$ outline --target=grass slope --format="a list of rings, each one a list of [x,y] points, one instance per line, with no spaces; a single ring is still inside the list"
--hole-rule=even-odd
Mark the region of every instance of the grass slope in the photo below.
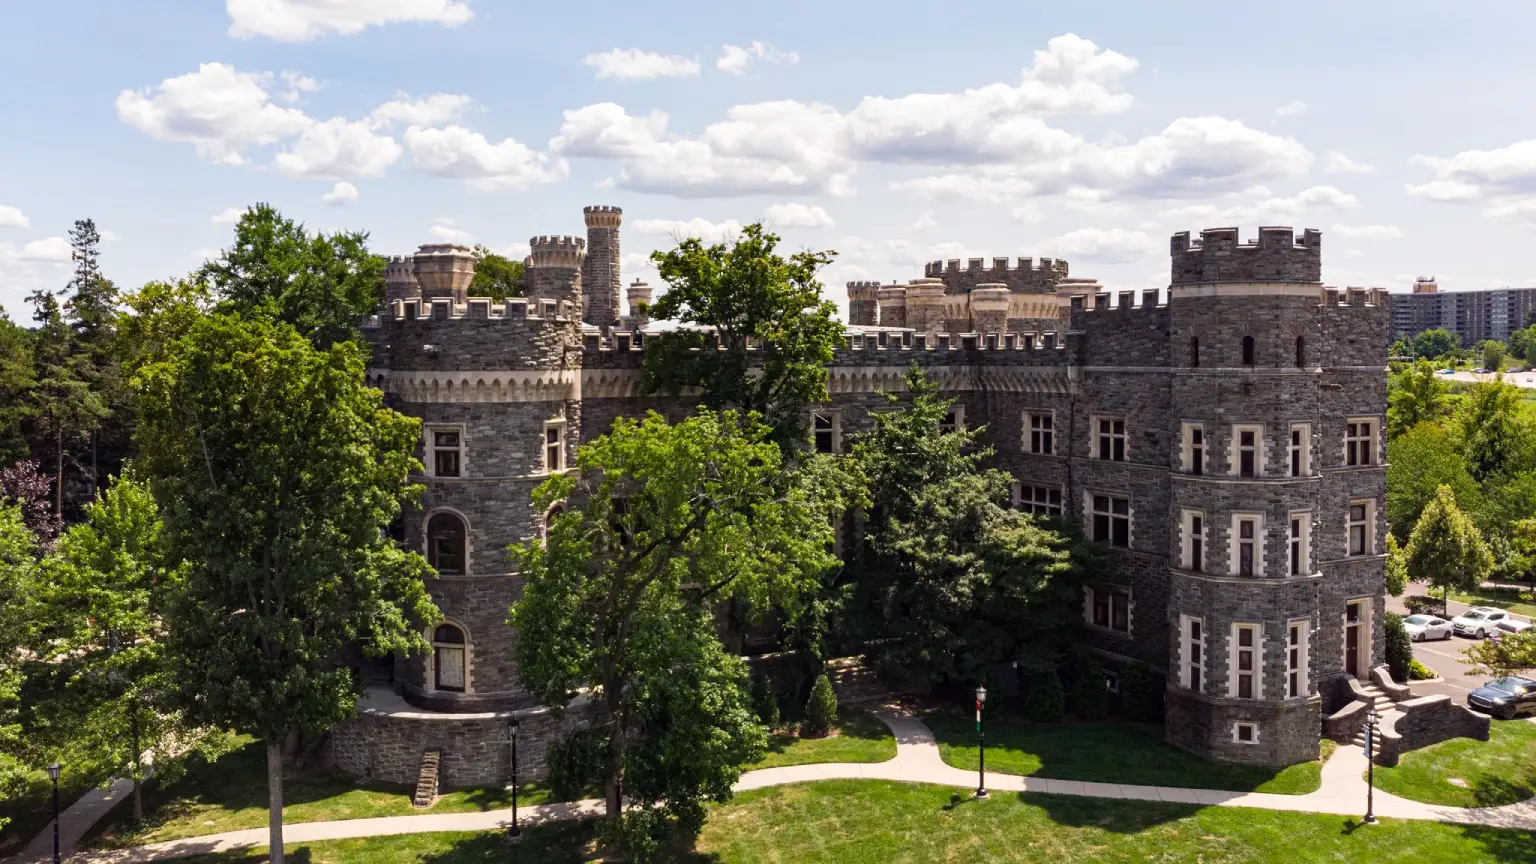
[[[897,749],[894,737],[887,726],[874,715],[854,709],[840,709],[833,734],[823,738],[801,738],[792,732],[780,731],[771,735],[765,757],[757,763],[743,767],[743,771],[807,764],[840,762],[859,763],[873,763],[886,761],[895,757]]]
[[[1375,781],[1378,788],[1400,797],[1431,804],[1467,807],[1497,806],[1519,802],[1536,796],[1536,724],[1522,720],[1508,721],[1494,720],[1488,742],[1457,738],[1404,754],[1397,767],[1376,767]],[[1454,778],[1467,783],[1465,789],[1448,781]],[[1532,860],[1536,862],[1536,839],[1533,839]]]

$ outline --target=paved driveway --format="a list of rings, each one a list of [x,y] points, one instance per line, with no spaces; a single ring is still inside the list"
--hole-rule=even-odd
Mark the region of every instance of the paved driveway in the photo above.
[[[1469,668],[1460,662],[1464,651],[1479,640],[1453,635],[1450,640],[1413,643],[1414,657],[1440,674],[1444,682],[1407,682],[1416,696],[1446,694],[1459,704],[1465,704],[1466,694],[1488,680],[1488,676],[1471,675]],[[1388,596],[1387,610],[1406,615],[1407,611],[1402,599]],[[1427,586],[1420,583],[1410,583],[1403,596],[1430,594]],[[1450,613],[1453,617],[1471,607],[1467,604],[1451,601]]]

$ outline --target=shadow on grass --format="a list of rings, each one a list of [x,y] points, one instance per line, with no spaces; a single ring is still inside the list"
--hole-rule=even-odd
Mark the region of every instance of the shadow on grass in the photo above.
[[[1463,826],[1462,830],[1463,836],[1481,845],[1496,861],[1514,864],[1526,864],[1536,859],[1536,838],[1529,831],[1483,826]]]
[[[1472,785],[1471,791],[1477,807],[1492,807],[1521,802],[1536,796],[1536,789],[1525,783],[1512,782],[1504,778],[1484,775]],[[1533,840],[1533,856],[1536,856],[1536,840]]]
[[[1206,806],[1157,801],[1126,801],[1036,793],[1015,793],[1019,801],[1028,806],[1040,808],[1053,823],[1076,828],[1093,828],[1119,834],[1135,834],[1173,822],[1189,818]]]
[[[864,711],[850,708],[839,708],[836,724],[837,737],[875,742],[891,737],[891,731],[879,719]],[[766,755],[782,754],[797,742],[803,740],[826,740],[824,739],[806,739],[787,729],[771,733],[764,751]]]

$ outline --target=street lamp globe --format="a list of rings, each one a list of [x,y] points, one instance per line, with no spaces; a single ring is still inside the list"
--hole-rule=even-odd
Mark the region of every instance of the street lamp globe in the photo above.
[[[978,703],[984,704],[986,699],[987,692],[984,686],[977,686],[975,693]]]
[[[61,773],[61,767],[59,763],[55,762],[48,766],[47,770],[51,780],[56,782],[59,778]]]

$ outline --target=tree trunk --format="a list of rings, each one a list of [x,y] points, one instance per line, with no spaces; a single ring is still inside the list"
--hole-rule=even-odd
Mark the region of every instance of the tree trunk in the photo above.
[[[129,708],[133,712],[131,720],[132,773],[133,789],[133,822],[142,823],[144,819],[142,797],[142,774],[141,749],[138,720],[136,708]]]
[[[267,743],[267,778],[269,790],[269,864],[284,864],[283,834],[283,802],[282,791],[283,769],[282,742],[269,739]]]
[[[57,518],[62,520],[62,488],[63,466],[62,437],[62,424],[56,432],[56,508],[55,513]]]

